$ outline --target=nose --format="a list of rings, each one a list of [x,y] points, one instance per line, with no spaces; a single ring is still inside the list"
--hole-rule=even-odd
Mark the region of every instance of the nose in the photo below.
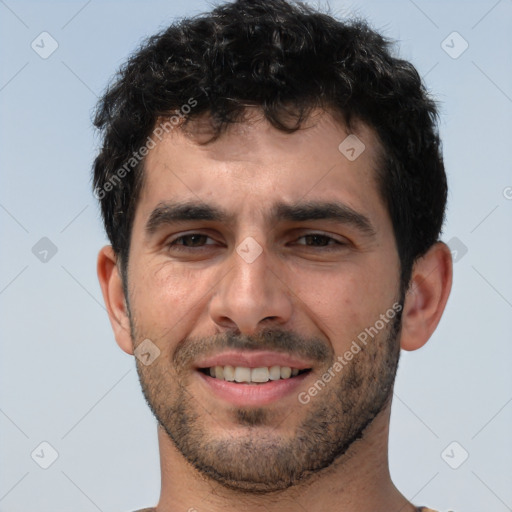
[[[278,273],[271,268],[268,256],[264,250],[253,262],[246,261],[234,250],[232,255],[226,263],[227,272],[221,280],[210,302],[210,315],[213,321],[222,330],[234,330],[247,335],[254,334],[263,328],[275,325],[283,326],[291,319],[292,311],[291,292],[283,280],[277,277]]]

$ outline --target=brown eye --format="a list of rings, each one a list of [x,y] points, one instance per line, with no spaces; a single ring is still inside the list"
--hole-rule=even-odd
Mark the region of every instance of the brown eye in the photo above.
[[[208,236],[204,234],[198,233],[190,233],[188,234],[182,235],[170,241],[167,245],[169,250],[178,251],[185,251],[189,249],[199,248],[204,248],[208,246],[212,246],[216,244],[215,240]]]
[[[343,243],[338,241],[331,237],[323,234],[310,234],[301,236],[296,240],[304,240],[304,244],[299,242],[300,245],[311,247],[326,247],[338,245],[344,245]]]
[[[182,245],[188,247],[196,247],[204,245],[206,241],[209,237],[205,235],[197,234],[190,234],[192,235],[187,235],[180,237],[173,242],[175,243],[182,240],[183,243],[177,245]]]

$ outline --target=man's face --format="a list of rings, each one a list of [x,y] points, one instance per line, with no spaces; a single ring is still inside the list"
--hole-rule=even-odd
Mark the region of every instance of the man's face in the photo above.
[[[370,130],[360,125],[357,135],[367,148],[352,162],[337,148],[348,134],[327,114],[311,117],[305,129],[288,135],[253,115],[251,122],[232,126],[217,141],[203,146],[177,129],[166,137],[146,157],[144,186],[134,220],[128,270],[128,296],[133,342],[135,347],[148,338],[161,352],[151,364],[137,363],[144,394],[157,419],[182,455],[203,473],[232,488],[265,492],[285,488],[332,464],[355,442],[379,412],[384,411],[391,393],[399,355],[398,315],[391,321],[389,311],[399,298],[399,261],[390,220],[375,183],[376,140]],[[344,355],[352,348],[353,358]]]

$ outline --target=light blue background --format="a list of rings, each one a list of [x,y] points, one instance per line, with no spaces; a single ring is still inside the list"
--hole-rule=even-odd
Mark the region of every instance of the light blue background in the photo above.
[[[92,108],[111,76],[143,38],[166,26],[175,17],[209,11],[212,4],[204,1],[151,1],[28,2],[0,0],[1,65],[0,70],[0,224],[1,228],[0,295],[2,344],[0,358],[0,512],[122,512],[157,503],[160,483],[155,421],[143,401],[133,360],[117,347],[105,312],[95,272],[96,252],[106,241],[90,186],[90,168],[98,142],[91,125]],[[441,129],[450,190],[444,241],[457,237],[469,250],[455,265],[454,287],[444,317],[429,343],[418,352],[402,354],[391,421],[390,453],[392,477],[403,493],[415,503],[458,512],[504,512],[512,509],[512,371],[512,270],[511,218],[512,214],[512,173],[512,0],[448,1],[417,0],[348,2],[330,1],[335,15],[358,14],[369,19],[376,28],[400,42],[400,55],[414,63],[441,104]],[[44,61],[31,49],[31,42],[45,30],[60,44],[56,52]],[[60,455],[54,464],[44,471],[29,455],[43,441],[49,442]],[[440,43],[455,30],[470,44],[457,60],[448,56]],[[454,440],[470,454],[458,469],[450,468],[440,454]],[[41,237],[48,237],[58,248],[57,254],[44,264],[30,250]]]

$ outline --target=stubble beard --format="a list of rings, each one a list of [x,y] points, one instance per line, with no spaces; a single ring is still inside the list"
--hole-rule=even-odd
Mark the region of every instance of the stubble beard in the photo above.
[[[283,432],[280,426],[286,419],[288,411],[278,413],[265,407],[251,408],[233,407],[229,412],[236,427],[236,436],[226,430],[216,436],[212,431],[212,427],[220,430],[214,417],[196,400],[188,388],[188,378],[175,369],[172,361],[158,361],[147,367],[137,361],[137,369],[145,399],[160,425],[185,459],[202,474],[227,488],[247,493],[268,493],[283,490],[306,481],[323,470],[342,460],[348,449],[362,437],[368,427],[390,401],[400,355],[399,340],[402,316],[398,313],[387,326],[365,345],[360,345],[361,350],[307,405],[297,404],[301,419],[293,429]],[[135,325],[131,326],[134,341],[142,339]],[[330,361],[325,363],[326,370],[336,362],[331,353]],[[320,379],[323,372],[315,376]]]

